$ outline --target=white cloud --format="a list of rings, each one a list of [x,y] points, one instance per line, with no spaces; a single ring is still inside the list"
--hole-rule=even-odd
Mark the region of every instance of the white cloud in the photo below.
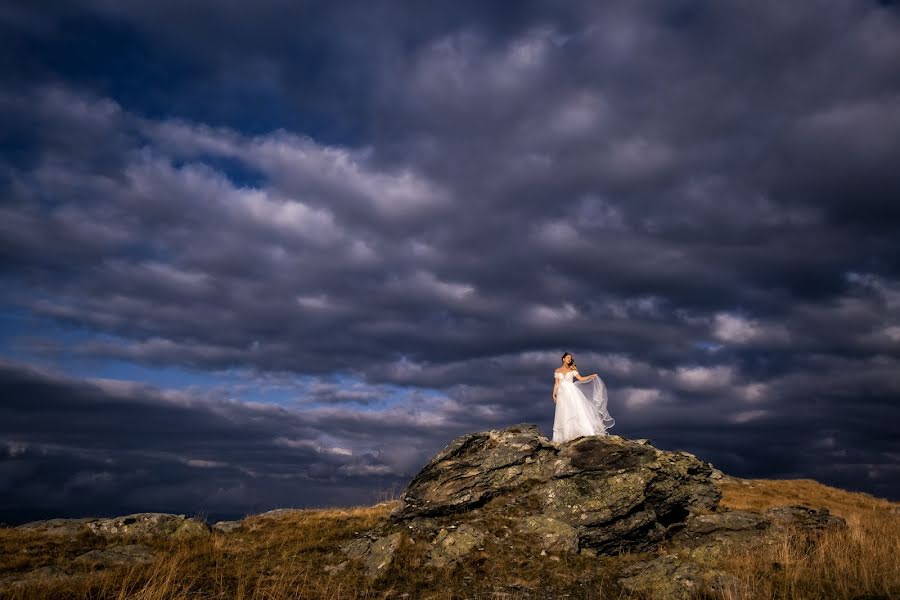
[[[315,440],[305,439],[299,439],[283,437],[278,437],[273,441],[276,445],[294,449],[307,449],[319,454],[345,457],[354,455],[352,449],[343,447],[327,445]]]
[[[680,367],[675,370],[675,379],[677,384],[684,389],[697,391],[717,389],[725,387],[730,384],[734,376],[734,370],[731,366],[723,365],[713,367]]]
[[[526,309],[525,318],[530,325],[543,326],[560,326],[574,321],[579,315],[577,308],[572,304],[568,302],[564,302],[560,306],[536,305],[532,305]]]
[[[659,389],[651,388],[632,388],[630,387],[617,390],[617,394],[624,402],[627,407],[632,409],[639,408],[643,408],[654,404],[658,402],[663,398],[663,394]]]
[[[742,424],[761,419],[763,417],[769,414],[769,411],[765,410],[752,410],[746,411],[739,412],[734,415],[730,419],[732,423]]]
[[[714,315],[713,326],[713,333],[714,337],[724,342],[738,344],[746,344],[756,342],[765,342],[772,343],[789,341],[788,330],[781,324],[765,324],[757,320],[753,320],[737,315],[725,313],[718,313]]]
[[[736,389],[738,396],[749,402],[759,402],[767,399],[770,391],[769,386],[763,383],[752,383],[739,386]]]
[[[196,459],[187,459],[183,461],[185,465],[196,468],[218,468],[228,466],[228,464],[224,462],[219,461]]]

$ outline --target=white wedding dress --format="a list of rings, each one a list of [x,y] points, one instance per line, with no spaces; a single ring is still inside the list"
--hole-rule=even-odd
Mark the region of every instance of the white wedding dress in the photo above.
[[[557,398],[552,438],[553,442],[564,442],[581,436],[606,435],[606,430],[614,425],[615,421],[607,410],[608,399],[605,385],[599,377],[577,382],[574,378],[576,370],[563,373],[555,372],[555,377],[559,382],[557,386]]]

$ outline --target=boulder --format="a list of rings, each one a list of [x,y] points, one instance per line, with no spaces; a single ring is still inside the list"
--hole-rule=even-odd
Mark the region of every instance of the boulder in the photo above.
[[[17,526],[19,530],[51,535],[75,536],[82,533],[87,532],[106,537],[114,537],[130,535],[138,536],[171,535],[208,535],[210,528],[203,522],[188,518],[181,514],[145,512],[107,518],[53,519],[32,522]]]
[[[656,600],[694,600],[702,590],[707,590],[722,593],[727,589],[743,591],[740,582],[734,577],[720,570],[712,569],[696,562],[680,560],[676,555],[666,555],[634,564],[626,568],[618,582],[626,591]]]
[[[374,579],[391,565],[397,550],[402,542],[403,532],[396,532],[380,538],[373,539],[366,537],[356,539],[344,546],[344,551],[350,558],[363,559],[366,572],[369,577]],[[336,568],[344,568],[343,564]]]
[[[434,547],[430,554],[429,565],[439,567],[458,561],[472,552],[482,547],[487,536],[484,532],[468,524],[464,524],[453,530],[441,529],[433,542]]]
[[[816,532],[836,528],[846,527],[846,521],[842,518],[831,514],[827,508],[813,508],[797,505],[776,507],[769,509],[764,513],[775,529],[781,529],[802,530],[808,532]]]
[[[412,481],[402,496],[400,505],[391,513],[390,521],[398,525],[420,518],[458,515],[478,508],[516,517],[526,530],[540,529],[533,517],[546,520],[558,530],[562,545],[576,548],[591,548],[600,553],[648,549],[664,539],[673,526],[682,523],[689,515],[715,509],[721,494],[710,478],[712,466],[685,452],[662,452],[645,443],[629,441],[618,436],[590,436],[559,444],[552,443],[533,425],[519,425],[504,430],[470,434],[456,439],[429,462]]]
[[[241,521],[218,521],[212,525],[211,529],[216,532],[228,534],[228,533],[232,533],[239,531],[243,529],[243,525]]]
[[[26,531],[48,535],[57,536],[73,537],[87,531],[87,524],[99,520],[95,518],[55,518],[51,519],[30,522],[17,526],[16,529],[22,531]]]
[[[523,424],[504,429],[459,436],[438,454],[413,478],[385,525],[372,531],[345,552],[367,560],[380,542],[400,531],[432,539],[429,564],[437,566],[456,561],[496,537],[485,523],[507,522],[517,532],[530,537],[542,551],[604,553],[651,549],[680,529],[690,516],[715,510],[721,495],[711,478],[713,466],[688,453],[657,450],[645,440],[633,441],[617,436],[591,436],[556,445],[541,434],[536,425]]]
[[[845,519],[831,515],[826,508],[815,509],[803,506],[781,506],[759,513],[743,511],[726,511],[718,513],[695,515],[688,519],[684,527],[671,540],[671,547],[685,550],[681,556],[672,554],[634,564],[624,570],[618,582],[627,591],[662,600],[678,600],[695,598],[698,590],[712,591],[727,597],[734,595],[750,597],[753,592],[734,576],[708,566],[724,549],[737,547],[744,551],[752,551],[769,545],[781,543],[784,533],[814,536],[828,529],[846,527]]]

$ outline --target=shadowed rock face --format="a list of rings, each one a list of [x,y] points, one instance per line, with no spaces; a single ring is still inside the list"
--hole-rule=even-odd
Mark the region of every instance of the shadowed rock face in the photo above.
[[[567,443],[555,444],[544,438],[535,425],[519,425],[503,430],[471,434],[456,439],[432,459],[413,480],[401,498],[401,506],[392,513],[391,521],[398,524],[412,519],[460,514],[478,507],[503,513],[554,519],[571,530],[577,539],[576,547],[593,549],[600,552],[647,548],[665,538],[670,530],[681,525],[690,514],[715,509],[721,494],[710,478],[712,466],[685,452],[662,452],[645,443],[626,440],[617,436],[599,436],[580,438]]]

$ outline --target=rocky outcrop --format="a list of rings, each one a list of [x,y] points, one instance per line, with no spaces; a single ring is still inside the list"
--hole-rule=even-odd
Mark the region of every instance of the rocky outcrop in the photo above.
[[[77,545],[79,536],[99,536],[109,545],[103,548],[97,548],[81,553],[59,565],[47,565],[32,570],[0,577],[0,591],[41,583],[85,577],[90,572],[126,565],[138,565],[152,563],[158,558],[158,554],[148,546],[137,542],[156,537],[202,537],[210,535],[211,529],[205,522],[189,518],[182,514],[144,512],[108,518],[59,518],[30,522],[15,527],[19,531],[57,538],[70,538],[56,541]],[[234,530],[234,526],[225,526],[217,531]]]
[[[724,544],[759,539],[762,534],[788,525],[810,529],[840,525],[841,519],[804,507],[784,507],[761,514],[735,511],[717,512],[721,494],[715,482],[723,477],[713,466],[686,452],[657,450],[646,440],[630,440],[617,436],[590,436],[557,445],[543,436],[535,425],[524,425],[460,436],[436,455],[412,480],[387,522],[343,547],[348,559],[362,560],[370,577],[376,577],[388,567],[405,539],[426,554],[425,565],[446,566],[509,538],[524,538],[543,554],[574,552],[597,554],[650,551],[665,542],[696,551],[697,557]],[[623,587],[638,591],[662,578],[684,582],[672,588],[679,593],[701,584],[720,586],[724,576],[670,557],[646,564],[643,572],[637,568],[623,575]]]
[[[206,523],[186,517],[182,514],[178,514],[146,512],[108,518],[51,519],[31,522],[18,526],[17,529],[50,535],[57,535],[73,537],[86,532],[106,537],[169,535],[201,536],[209,534],[210,528]]]
[[[521,425],[502,430],[461,436],[433,458],[411,482],[401,499],[401,505],[391,514],[391,523],[398,524],[425,517],[446,517],[465,513],[480,507],[500,513],[528,517],[526,529],[545,529],[547,524],[555,525],[557,542],[560,536],[572,538],[566,542],[577,548],[590,548],[598,552],[645,549],[664,539],[673,526],[678,526],[691,514],[713,509],[719,501],[720,492],[710,479],[712,467],[687,452],[661,452],[645,442],[633,442],[617,436],[584,437],[565,444],[553,444],[532,425]]]

